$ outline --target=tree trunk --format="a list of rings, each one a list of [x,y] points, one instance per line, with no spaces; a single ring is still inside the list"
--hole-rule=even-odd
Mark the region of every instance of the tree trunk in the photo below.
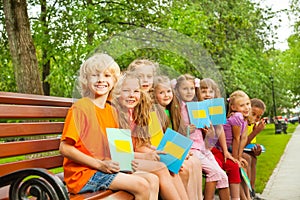
[[[91,28],[92,23],[93,25],[93,20],[91,16],[87,15],[86,23],[87,31],[87,44],[91,45],[93,44],[94,36],[95,32],[93,28]],[[87,7],[88,7],[93,4],[93,0],[87,0]]]
[[[48,81],[46,81],[46,80],[50,73],[50,59],[48,55],[48,50],[47,48],[43,48],[42,51],[42,60],[44,61],[42,65],[43,71],[42,76],[43,90],[45,95],[50,95],[50,85]],[[40,0],[41,8],[41,13],[40,20],[43,25],[43,33],[46,38],[46,40],[47,44],[49,44],[49,31],[47,19],[47,7],[46,0]]]
[[[35,47],[33,41],[30,30],[30,27],[27,10],[27,4],[26,0],[3,0],[4,12],[5,16],[6,30],[8,35],[10,50],[14,67],[18,91],[22,93],[37,94],[43,94],[42,84],[40,80],[40,76],[38,66]]]

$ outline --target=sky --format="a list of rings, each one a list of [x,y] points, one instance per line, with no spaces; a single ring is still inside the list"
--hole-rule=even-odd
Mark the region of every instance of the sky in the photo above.
[[[293,20],[290,21],[287,15],[283,13],[281,13],[281,17],[282,21],[280,22],[279,23],[278,18],[274,18],[270,20],[270,23],[279,25],[279,29],[277,31],[278,35],[278,39],[275,44],[274,47],[274,48],[282,50],[284,50],[288,49],[288,45],[287,40],[289,36],[293,33],[293,29],[292,24],[293,26]],[[289,8],[289,0],[252,0],[255,2],[259,2],[260,6],[263,8],[267,7],[271,7],[273,11],[276,11]]]

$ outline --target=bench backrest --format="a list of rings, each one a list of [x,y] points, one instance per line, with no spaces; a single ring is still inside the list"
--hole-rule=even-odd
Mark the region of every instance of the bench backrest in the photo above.
[[[72,98],[55,97],[49,96],[24,94],[5,92],[0,92],[0,176],[20,169],[29,168],[39,168],[52,169],[62,166],[63,158],[58,152],[60,138],[63,128],[66,115],[69,108],[73,102]]]

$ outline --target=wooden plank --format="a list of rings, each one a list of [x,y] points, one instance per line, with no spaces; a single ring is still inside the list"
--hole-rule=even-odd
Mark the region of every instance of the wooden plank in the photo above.
[[[33,105],[41,105],[58,106],[69,107],[73,104],[74,100],[75,99],[62,97],[46,96],[42,95],[26,94],[17,93],[9,92],[0,92],[0,103],[10,104],[14,104]]]
[[[24,155],[34,153],[44,152],[56,150],[59,148],[60,140],[59,138],[54,138],[52,139],[33,140],[23,141],[12,142],[2,143],[0,145],[0,149],[1,155],[0,153],[0,158],[3,158],[13,156]]]
[[[127,192],[121,190],[119,191],[106,190],[104,191],[99,191],[91,193],[87,193],[74,195],[70,195],[70,199],[73,200],[95,200],[102,199],[117,200],[124,199],[129,200],[133,200],[134,198],[135,197],[131,194]]]
[[[58,156],[52,156],[40,158],[30,159],[32,160],[26,160],[15,162],[10,163],[0,164],[0,176],[22,169],[27,168],[41,168],[50,169],[58,167],[61,167],[63,162],[63,157],[60,155],[56,155]]]
[[[109,195],[108,199],[111,200],[118,200],[123,199],[130,200],[134,200],[134,196],[131,194],[127,192],[120,190],[121,191],[117,191],[110,195]],[[98,199],[96,198],[92,198],[91,200],[93,199],[94,200]]]
[[[74,195],[75,194],[70,194],[70,200],[86,200],[99,199],[103,199],[108,196],[112,194],[113,192],[110,190],[104,190],[106,191],[102,190],[104,191],[99,191],[91,193],[78,194]]]
[[[13,105],[15,106],[9,105],[5,105],[1,104],[0,107],[1,112],[0,113],[0,118],[7,119],[14,119],[35,118],[63,118],[65,117],[67,113],[69,108],[67,107],[58,107],[38,106],[31,106]]]
[[[1,138],[6,137],[10,137],[29,136],[51,134],[58,134],[62,132],[64,126],[64,122],[35,122],[31,123],[0,123],[0,130],[1,130],[0,134]]]

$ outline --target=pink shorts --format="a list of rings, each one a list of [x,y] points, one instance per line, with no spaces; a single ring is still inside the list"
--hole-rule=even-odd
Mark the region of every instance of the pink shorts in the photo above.
[[[198,158],[199,158],[202,164],[202,169],[203,171],[206,175],[206,182],[212,182],[216,181],[217,183],[216,188],[224,188],[229,187],[228,178],[225,172],[219,165],[215,159],[211,151],[209,150],[202,152],[203,150],[202,151],[193,149],[194,150],[191,150],[193,154],[194,155]]]

